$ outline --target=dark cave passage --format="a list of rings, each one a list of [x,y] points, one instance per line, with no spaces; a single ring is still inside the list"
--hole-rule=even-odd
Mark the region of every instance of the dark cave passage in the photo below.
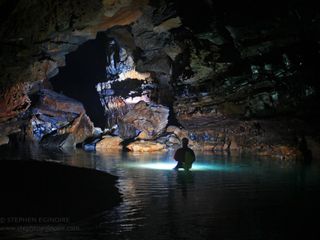
[[[88,41],[82,45],[75,51],[66,56],[66,66],[59,69],[59,74],[52,78],[50,80],[54,90],[82,102],[88,115],[93,122],[95,126],[101,127],[105,127],[105,122],[104,111],[101,105],[99,97],[95,87],[97,83],[102,81],[106,78],[106,74],[105,70],[106,66],[106,46],[105,35],[102,33],[98,33],[96,39]]]

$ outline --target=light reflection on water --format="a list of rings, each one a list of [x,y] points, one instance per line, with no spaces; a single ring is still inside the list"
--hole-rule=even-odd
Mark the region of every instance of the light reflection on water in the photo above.
[[[234,156],[197,153],[197,159],[191,171],[170,171],[176,165],[172,158],[174,152],[148,154],[142,153],[124,153],[120,152],[112,153],[86,152],[78,150],[64,152],[35,149],[22,149],[18,151],[6,151],[1,153],[3,158],[20,159],[32,157],[34,159],[55,161],[74,166],[93,168],[119,176],[118,187],[123,196],[123,202],[116,208],[80,222],[81,230],[74,232],[67,232],[35,233],[39,239],[59,239],[63,236],[72,239],[92,239],[92,233],[104,239],[282,239],[288,236],[304,238],[308,229],[308,239],[313,239],[319,232],[313,229],[308,220],[314,215],[320,213],[318,205],[320,184],[319,166],[314,163],[308,167],[296,162],[287,162],[268,159],[259,159],[250,155]],[[33,239],[34,235],[21,234],[23,239]]]

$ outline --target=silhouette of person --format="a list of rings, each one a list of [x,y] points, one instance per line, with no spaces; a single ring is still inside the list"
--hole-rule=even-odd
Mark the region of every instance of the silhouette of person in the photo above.
[[[195,155],[193,150],[188,147],[188,142],[190,141],[186,138],[183,138],[182,141],[182,148],[177,149],[176,153],[175,151],[174,159],[178,162],[174,169],[174,170],[178,170],[179,168],[183,168],[186,170],[187,170],[191,169],[192,165],[195,160]]]

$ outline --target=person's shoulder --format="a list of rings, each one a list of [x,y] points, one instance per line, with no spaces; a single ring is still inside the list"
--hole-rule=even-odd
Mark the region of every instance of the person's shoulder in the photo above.
[[[192,149],[188,147],[187,149],[188,151],[192,151],[193,153],[193,150]]]
[[[194,151],[190,148],[188,148],[187,151],[191,154],[195,156],[195,155]]]
[[[179,152],[183,151],[183,148],[178,148],[176,151],[176,153]]]

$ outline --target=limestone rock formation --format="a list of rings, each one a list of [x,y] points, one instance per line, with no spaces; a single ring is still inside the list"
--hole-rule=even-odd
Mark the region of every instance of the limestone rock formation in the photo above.
[[[108,0],[81,1],[75,5],[72,0],[39,2],[33,1],[18,1],[10,5],[8,0],[3,0],[1,6],[0,36],[2,40],[0,67],[0,129],[5,136],[18,131],[22,132],[26,114],[31,111],[33,129],[37,129],[39,138],[58,129],[64,129],[63,137],[71,135],[68,126],[84,121],[87,126],[91,125],[85,116],[83,107],[47,90],[41,97],[41,104],[30,109],[31,103],[29,96],[40,89],[32,87],[31,82],[42,84],[58,72],[58,66],[65,66],[65,56],[87,40],[94,38],[97,32],[110,29],[104,33],[109,40],[106,44],[106,78],[96,85],[106,116],[108,129],[116,126],[116,133],[123,138],[154,139],[168,146],[178,146],[181,138],[188,137],[193,148],[213,151],[246,150],[280,156],[298,155],[294,149],[299,149],[295,140],[296,136],[304,135],[315,143],[319,142],[318,114],[319,104],[319,33],[320,15],[318,10],[311,11],[313,4],[306,8],[295,3],[289,4],[263,4],[269,10],[267,14],[247,1],[241,2],[242,10],[235,5],[217,1],[213,8],[212,1],[200,1],[207,9],[192,8],[194,3],[176,1]],[[161,135],[168,123],[169,109],[172,122],[183,128],[167,127],[167,134]],[[79,142],[91,134],[89,128],[71,141]],[[198,19],[189,17],[190,12],[193,16],[204,16]],[[162,104],[157,106],[151,103]]]
[[[84,122],[88,122],[87,116],[84,115],[85,111],[83,105],[79,102],[63,95],[47,89],[44,89],[39,92],[39,101],[32,110],[31,123],[34,135],[37,140],[41,140],[43,136],[59,129],[62,129],[67,126],[74,121],[72,130],[74,133],[76,128]],[[92,123],[88,123],[89,128],[93,128]],[[80,141],[83,137],[79,137]]]
[[[136,130],[145,132],[145,138],[153,139],[154,138],[164,131],[166,126],[168,122],[169,110],[168,108],[160,105],[150,104],[145,103],[144,101],[139,101],[128,113],[123,116],[122,121],[122,125],[119,126],[128,125],[133,126]]]
[[[117,151],[122,150],[123,146],[121,144],[123,140],[123,139],[119,138],[121,137],[115,136],[110,136],[106,135],[108,136],[104,136],[102,140],[96,143],[96,150],[99,151],[107,151],[105,152],[112,151]]]
[[[142,141],[137,141],[129,144],[127,147],[130,151],[137,152],[150,152],[161,151],[165,150],[166,146],[164,144],[152,142],[153,141],[146,141],[140,140]]]
[[[75,148],[76,144],[84,142],[88,138],[93,136],[94,128],[93,124],[89,118],[86,114],[82,114],[74,120],[70,124],[57,130],[45,135],[40,141],[41,145],[51,148]]]
[[[27,94],[28,92],[28,84],[20,83],[18,83],[5,90],[4,94],[0,94],[0,123],[11,119],[16,117],[21,113],[25,111],[30,107],[31,103],[31,102]]]
[[[85,110],[82,104],[83,103],[81,103],[62,94],[59,94],[51,90],[47,89],[43,89],[42,91],[41,89],[40,93],[39,109],[44,111],[45,112],[46,110],[59,113],[61,112],[65,112],[75,114],[81,114],[85,112]]]
[[[116,25],[127,25],[138,19],[142,14],[141,9],[147,2],[143,0],[134,0],[122,1],[106,0],[80,1],[75,4],[73,0],[60,1],[50,0],[44,3],[40,3],[36,1],[21,1],[13,3],[9,0],[5,0],[1,2],[1,12],[2,20],[0,26],[0,36],[5,47],[1,48],[0,81],[0,90],[20,81],[26,81],[43,80],[56,74],[59,66],[65,65],[65,55],[77,49],[78,46],[86,41],[95,37],[98,31],[104,31]]]

